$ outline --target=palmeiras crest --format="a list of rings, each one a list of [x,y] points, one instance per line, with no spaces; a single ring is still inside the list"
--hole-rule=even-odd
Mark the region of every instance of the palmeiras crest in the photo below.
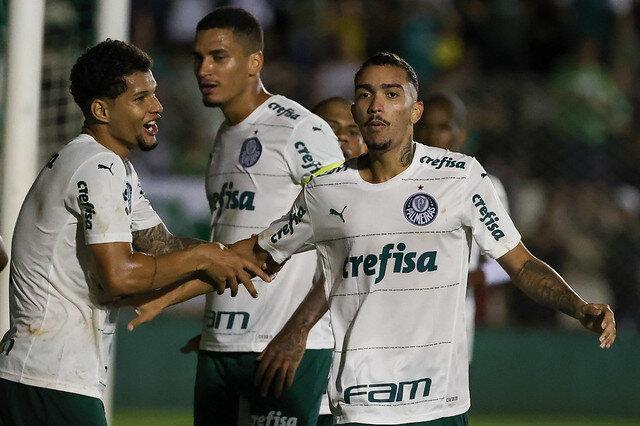
[[[239,159],[240,164],[245,167],[251,167],[257,163],[261,155],[262,151],[262,147],[260,142],[257,137],[252,137],[245,140],[242,145],[240,152]]]
[[[416,193],[408,197],[403,206],[403,212],[407,220],[413,224],[419,226],[424,226],[429,224],[434,221],[438,213],[438,205],[435,199],[431,195],[424,193]]]

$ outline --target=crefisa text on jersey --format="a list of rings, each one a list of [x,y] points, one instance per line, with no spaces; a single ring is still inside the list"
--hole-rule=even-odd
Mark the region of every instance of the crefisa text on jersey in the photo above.
[[[212,212],[218,210],[217,214],[220,215],[224,209],[255,210],[254,202],[255,192],[249,191],[245,191],[233,190],[233,182],[225,182],[222,186],[221,190],[210,195],[209,200],[210,207]]]
[[[358,277],[361,269],[365,276],[372,276],[377,275],[374,282],[376,284],[382,281],[385,276],[389,260],[393,257],[393,273],[409,273],[415,270],[419,272],[429,272],[437,270],[438,267],[436,263],[437,251],[427,251],[420,254],[414,251],[408,252],[404,252],[406,244],[401,242],[397,244],[392,243],[386,244],[379,255],[371,254],[355,256],[346,256],[343,266],[343,278]],[[391,252],[395,246],[397,252]]]
[[[82,211],[84,214],[84,221],[86,230],[92,229],[92,222],[91,220],[96,213],[94,205],[90,202],[88,192],[89,194],[87,182],[83,181],[78,181],[77,186],[79,190],[78,200]]]
[[[436,170],[444,167],[451,168],[465,169],[466,163],[465,161],[457,161],[450,157],[444,157],[440,159],[435,159],[428,156],[424,156],[420,158],[420,162],[426,164],[433,166]]]
[[[289,218],[288,222],[280,228],[277,232],[272,235],[270,239],[272,243],[276,243],[285,235],[290,235],[294,233],[294,226],[299,224],[306,211],[302,206],[299,206],[297,210],[295,210],[295,206],[289,213],[288,218]]]
[[[484,224],[496,241],[505,236],[504,232],[499,229],[499,224],[497,223],[500,219],[495,212],[489,210],[486,205],[484,200],[480,194],[474,194],[472,199],[474,206],[478,207],[478,210],[481,216],[479,220]]]
[[[277,116],[284,116],[288,118],[290,118],[294,120],[298,118],[300,116],[291,108],[285,108],[277,103],[275,102],[271,102],[268,106],[269,108],[275,112]]]
[[[271,411],[265,415],[252,415],[252,426],[297,426],[297,417],[292,417],[282,416],[282,413],[279,411]]]

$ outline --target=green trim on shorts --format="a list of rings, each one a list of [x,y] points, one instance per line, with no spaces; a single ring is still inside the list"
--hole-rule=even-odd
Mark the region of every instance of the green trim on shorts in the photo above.
[[[253,385],[254,376],[258,363],[257,359],[258,353],[220,352],[199,351],[194,402],[194,425],[233,425],[238,424],[239,398],[249,401],[248,413],[240,412],[240,418],[249,425],[265,425],[268,421],[271,426],[277,420],[279,425],[316,425],[322,396],[326,390],[332,355],[332,349],[307,349],[298,368],[292,387],[285,390],[280,398],[275,398],[272,393],[265,397],[260,396],[260,388]]]
[[[89,426],[107,426],[106,418],[103,404],[100,399],[78,394],[28,385],[0,378],[0,425],[25,426],[66,426],[70,425]]]

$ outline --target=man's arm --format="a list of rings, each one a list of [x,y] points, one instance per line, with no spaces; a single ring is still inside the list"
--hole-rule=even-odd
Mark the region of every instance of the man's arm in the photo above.
[[[113,306],[134,306],[137,316],[127,325],[130,331],[142,324],[151,321],[167,307],[215,290],[220,294],[224,293],[224,288],[216,288],[206,281],[200,280],[191,280],[174,287],[168,287],[162,290],[141,295],[137,297],[128,298],[117,303]],[[255,235],[247,239],[239,241],[229,246],[230,250],[254,265],[261,265],[265,272],[272,275],[280,269],[281,265],[276,264],[268,253],[257,244],[257,236]],[[249,292],[254,298],[258,296],[257,292],[250,280],[248,283],[243,283]],[[178,242],[165,244],[165,247],[172,247],[182,243]],[[154,233],[161,233],[157,229]],[[135,235],[133,239],[140,238]],[[232,288],[232,296],[235,294]]]
[[[520,242],[516,247],[498,259],[500,264],[510,276],[516,286],[536,302],[540,304],[560,311],[579,320],[585,328],[600,334],[600,348],[610,348],[616,337],[615,319],[612,311],[608,305],[604,304],[587,303],[579,296],[573,290],[563,279],[559,274],[548,265],[535,257]]]
[[[155,255],[170,253],[204,243],[206,242],[191,238],[177,237],[169,232],[163,222],[153,227],[132,232],[133,241],[132,246],[137,251]]]
[[[261,393],[264,398],[275,379],[274,394],[278,398],[283,391],[285,383],[288,388],[292,385],[296,371],[304,354],[308,335],[312,327],[322,318],[329,308],[324,289],[324,278],[314,281],[313,286],[303,301],[281,330],[272,340],[258,358],[260,360],[254,380],[254,386],[261,386]]]
[[[253,262],[242,258],[219,243],[200,244],[186,249],[159,255],[152,255],[132,251],[132,245],[127,242],[91,244],[89,246],[95,258],[102,281],[108,294],[113,297],[147,292],[183,281],[195,278],[200,274],[211,280],[220,292],[227,286],[231,287],[232,293],[237,293],[238,282],[242,282],[248,288],[252,287],[250,274],[257,275],[266,281],[271,279]]]

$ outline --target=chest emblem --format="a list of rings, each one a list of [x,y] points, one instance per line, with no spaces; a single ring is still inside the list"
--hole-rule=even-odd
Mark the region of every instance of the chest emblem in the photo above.
[[[424,226],[433,222],[437,216],[438,212],[438,206],[436,200],[430,195],[425,193],[419,192],[408,197],[403,206],[403,212],[407,220],[411,223],[418,226]]]
[[[245,167],[251,167],[257,163],[261,155],[262,151],[262,147],[260,142],[257,137],[252,137],[245,140],[242,145],[240,152],[239,159],[240,164]]]

